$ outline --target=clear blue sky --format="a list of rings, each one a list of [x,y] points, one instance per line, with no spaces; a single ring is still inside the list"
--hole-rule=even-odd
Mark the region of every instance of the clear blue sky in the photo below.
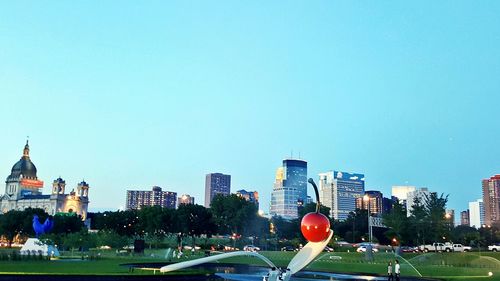
[[[481,179],[500,172],[500,16],[500,3],[496,1],[369,1],[365,2],[303,1],[79,1],[2,1],[0,5],[0,123],[3,134],[0,140],[0,176],[7,177],[13,164],[20,158],[26,135],[30,136],[32,158],[38,169],[38,176],[46,182],[46,193],[53,179],[61,175],[72,188],[83,178],[90,183],[91,210],[114,209],[124,205],[126,189],[150,189],[153,184],[168,190],[194,195],[198,204],[203,202],[205,173],[224,172],[232,175],[232,189],[256,189],[261,195],[262,206],[267,212],[276,169],[291,150],[309,162],[309,176],[316,178],[319,171],[338,170],[365,173],[367,189],[378,189],[389,195],[391,186],[407,183],[451,195],[449,206],[459,211],[467,209],[467,202],[481,197]]]

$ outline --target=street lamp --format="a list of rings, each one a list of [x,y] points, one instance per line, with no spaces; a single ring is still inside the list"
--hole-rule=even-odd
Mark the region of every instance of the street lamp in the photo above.
[[[372,232],[371,228],[370,211],[370,199],[368,195],[366,193],[363,197],[363,201],[366,202],[367,211],[368,225],[368,229],[369,241],[371,244],[372,240]]]

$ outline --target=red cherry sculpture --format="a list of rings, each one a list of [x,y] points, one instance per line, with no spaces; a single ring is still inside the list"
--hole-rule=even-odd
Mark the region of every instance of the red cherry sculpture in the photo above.
[[[313,242],[319,242],[323,241],[328,238],[330,230],[330,223],[327,217],[320,213],[311,212],[311,213],[306,214],[303,218],[301,222],[301,231],[303,235],[308,241]]]
[[[319,194],[318,189],[312,178],[309,178],[308,182],[313,186],[316,196],[316,212],[309,213],[304,216],[301,222],[301,231],[303,235],[308,241],[313,242],[319,242],[323,241],[329,237],[330,231],[330,223],[328,218],[324,215],[319,212],[321,204],[319,198]]]

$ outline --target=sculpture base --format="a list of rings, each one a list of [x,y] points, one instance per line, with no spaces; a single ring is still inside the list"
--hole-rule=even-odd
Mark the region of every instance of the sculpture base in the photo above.
[[[48,245],[44,243],[37,238],[29,238],[20,250],[20,254],[23,255],[38,255],[55,257],[60,255],[58,249],[53,245]]]

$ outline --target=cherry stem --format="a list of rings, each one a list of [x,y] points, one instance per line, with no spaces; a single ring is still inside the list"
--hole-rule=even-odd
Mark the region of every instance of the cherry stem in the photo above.
[[[321,205],[320,201],[319,192],[317,187],[313,179],[311,178],[309,178],[308,181],[313,187],[315,192],[316,198],[316,213],[319,213],[320,211],[320,205]]]

